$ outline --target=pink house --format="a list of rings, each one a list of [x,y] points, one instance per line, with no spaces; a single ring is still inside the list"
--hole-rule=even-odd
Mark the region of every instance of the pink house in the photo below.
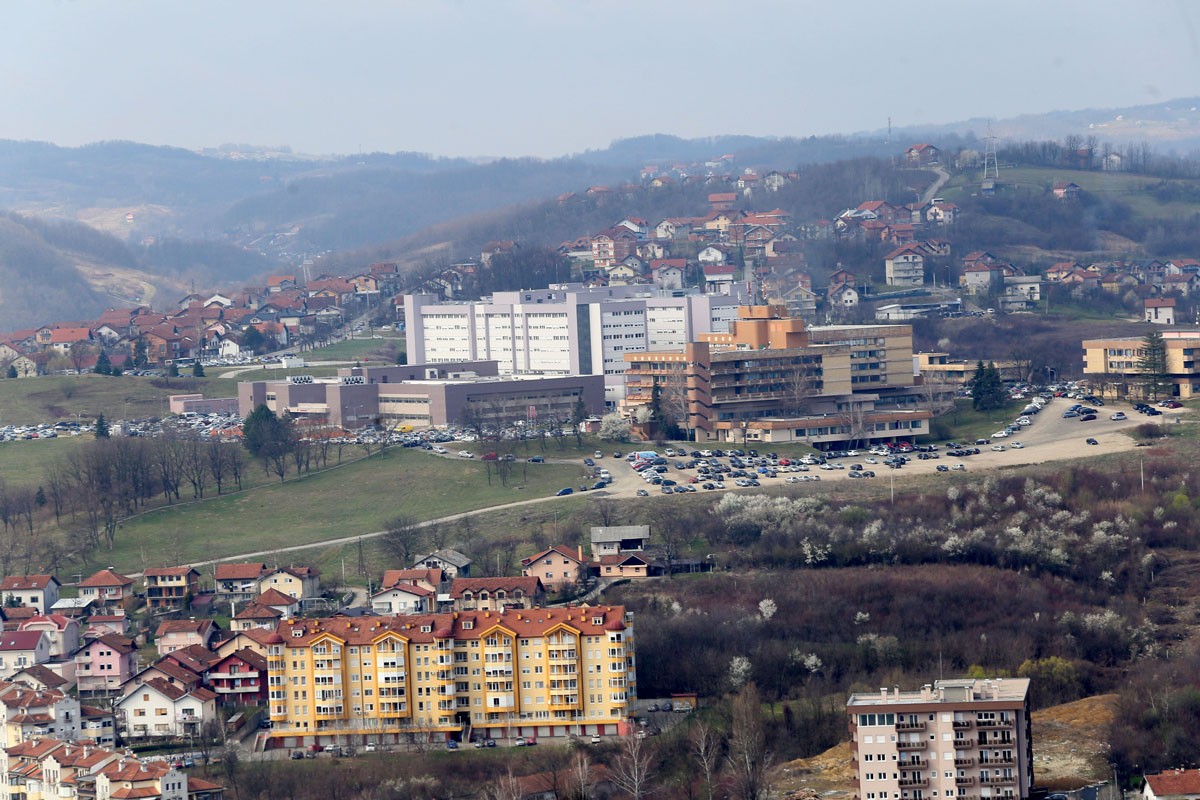
[[[103,569],[78,584],[80,598],[94,600],[98,605],[106,607],[122,607],[132,601],[134,581],[109,569]]]
[[[131,639],[115,634],[107,634],[90,642],[75,655],[76,678],[79,694],[92,696],[118,693],[121,685],[130,679],[137,671],[137,647]]]

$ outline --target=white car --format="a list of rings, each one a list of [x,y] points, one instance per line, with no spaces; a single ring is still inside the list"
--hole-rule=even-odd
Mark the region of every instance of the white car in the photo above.
[[[1110,417],[1110,420],[1115,421],[1123,421],[1127,419],[1127,415],[1123,412],[1117,412],[1113,413]]]
[[[1006,449],[1005,445],[1001,444],[992,445],[990,449],[997,452],[1004,452]]]
[[[439,454],[446,454],[448,451],[446,447],[440,446],[434,446],[432,449],[433,452]]]
[[[993,434],[992,434],[991,438],[996,439],[1000,439],[1007,438],[1010,434],[1006,431],[999,431]]]
[[[877,464],[879,463],[878,459],[877,459],[873,457],[869,457],[865,459],[865,463],[872,464]]]
[[[1024,449],[1024,445],[1019,441],[1015,441],[1010,445],[1011,449]]]
[[[961,463],[950,466],[952,471],[965,471],[966,469],[965,465]]]
[[[458,456],[464,458],[474,458],[474,454],[470,451],[466,450],[462,450],[458,452]]]

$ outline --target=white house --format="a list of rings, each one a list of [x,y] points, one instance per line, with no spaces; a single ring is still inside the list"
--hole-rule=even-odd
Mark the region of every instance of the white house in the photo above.
[[[636,525],[632,526],[600,526],[591,528],[590,536],[593,559],[598,559],[606,556],[623,554],[643,551],[650,537],[650,529],[648,525]]]
[[[904,245],[888,253],[885,257],[885,279],[888,286],[920,286],[924,284],[924,255],[919,247],[915,245]]]
[[[442,549],[428,555],[419,557],[414,564],[414,568],[427,569],[438,569],[442,570],[446,578],[451,579],[458,577],[469,577],[471,560],[461,553],[451,549]]]
[[[1170,325],[1175,325],[1175,308],[1176,302],[1174,298],[1146,298],[1143,303],[1145,321],[1153,324]]]
[[[725,251],[715,246],[709,245],[698,252],[697,259],[701,264],[710,265],[722,265],[726,263],[727,255]]]
[[[82,635],[80,625],[76,620],[60,614],[48,614],[33,617],[18,624],[18,631],[41,631],[46,633],[49,638],[49,658],[62,658],[73,654],[80,648]]]
[[[32,631],[3,631],[0,635],[0,679],[5,679],[27,667],[48,662],[51,656],[51,638],[45,631],[36,630]]]
[[[11,575],[0,581],[0,602],[7,603],[10,599],[20,605],[35,608],[39,614],[47,614],[59,597],[59,589],[61,585],[53,575]]]
[[[124,695],[114,706],[119,718],[123,721],[126,735],[137,738],[189,736],[199,734],[205,721],[216,719],[216,704],[217,694],[206,688],[199,687],[189,690],[181,688],[160,677],[136,679],[126,686]]]
[[[409,614],[428,613],[434,610],[435,593],[423,587],[414,585],[401,584],[376,593],[371,597],[371,606],[374,612],[381,615],[396,614]]]

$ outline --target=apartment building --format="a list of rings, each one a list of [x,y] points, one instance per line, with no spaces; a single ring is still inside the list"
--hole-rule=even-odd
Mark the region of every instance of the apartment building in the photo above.
[[[853,760],[857,771],[855,800],[929,800],[934,797],[958,800],[987,800],[991,798],[1029,798],[1033,785],[1032,739],[1027,679],[962,679],[937,681],[916,691],[883,688],[876,694],[852,694],[847,703]]]
[[[926,409],[913,375],[911,326],[903,325],[843,325],[808,328],[802,319],[788,316],[784,306],[742,306],[729,332],[703,334],[681,353],[661,352],[627,355],[626,390],[623,405],[627,410],[650,403],[656,384],[670,414],[683,417],[696,439],[732,442],[774,442],[803,441],[814,445],[908,439],[927,434],[932,414]]]
[[[1094,391],[1108,397],[1145,399],[1146,378],[1140,368],[1144,352],[1142,337],[1116,337],[1082,341],[1084,374],[1095,386]],[[1166,372],[1168,387],[1160,396],[1187,399],[1200,394],[1200,330],[1161,330],[1166,350]]]
[[[680,351],[700,333],[727,330],[747,292],[742,284],[731,284],[722,295],[660,290],[645,285],[590,288],[582,284],[560,284],[546,289],[500,292],[480,303],[441,303],[432,295],[413,294],[405,297],[407,352],[411,361],[437,363],[477,360],[497,360],[501,374],[576,375],[604,375],[606,403],[614,404],[623,395],[624,354],[656,349]]]
[[[268,646],[268,663],[272,746],[298,747],[312,744],[387,743],[423,740],[562,736],[617,733],[630,714],[637,697],[632,615],[621,606],[567,607],[364,618],[292,619],[278,626],[278,641]]]
[[[143,574],[147,605],[153,609],[183,609],[199,590],[200,574],[196,569],[189,567],[148,568]]]

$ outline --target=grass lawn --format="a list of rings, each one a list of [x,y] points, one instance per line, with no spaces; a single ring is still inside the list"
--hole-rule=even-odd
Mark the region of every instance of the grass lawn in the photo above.
[[[986,439],[998,430],[1002,430],[1014,420],[1025,405],[1025,401],[1012,401],[1003,408],[988,412],[978,412],[973,409],[969,399],[956,400],[955,409],[937,418],[935,423],[941,423],[951,434],[944,438],[962,443],[968,443],[981,438]]]
[[[384,338],[374,339],[369,336],[345,340],[301,354],[307,360],[317,361],[328,360],[350,360],[379,361],[390,364],[395,363],[396,353],[405,352],[405,341],[403,337],[392,334],[378,334]]]
[[[382,458],[374,457],[295,482],[265,485],[251,491],[160,510],[125,522],[120,529],[115,550],[95,552],[94,558],[134,572],[156,564],[190,562],[383,530],[388,519],[404,514],[423,520],[530,498],[549,496],[562,486],[578,486],[582,467],[572,464],[517,465],[506,488],[493,473],[491,485],[487,482],[485,461],[440,457],[395,447]]]
[[[0,380],[0,423],[25,425],[76,419],[76,415],[85,420],[94,420],[97,415],[104,414],[107,419],[162,417],[168,413],[167,399],[170,395],[200,392],[207,397],[235,397],[237,380],[180,378],[167,380],[125,376],[115,377],[85,374],[74,376],[42,376],[34,378]],[[162,384],[155,387],[152,380]]]
[[[36,486],[42,483],[46,467],[61,457],[82,442],[91,441],[92,437],[88,435],[79,437],[61,436],[56,439],[34,440],[0,443],[0,482],[13,486]]]

